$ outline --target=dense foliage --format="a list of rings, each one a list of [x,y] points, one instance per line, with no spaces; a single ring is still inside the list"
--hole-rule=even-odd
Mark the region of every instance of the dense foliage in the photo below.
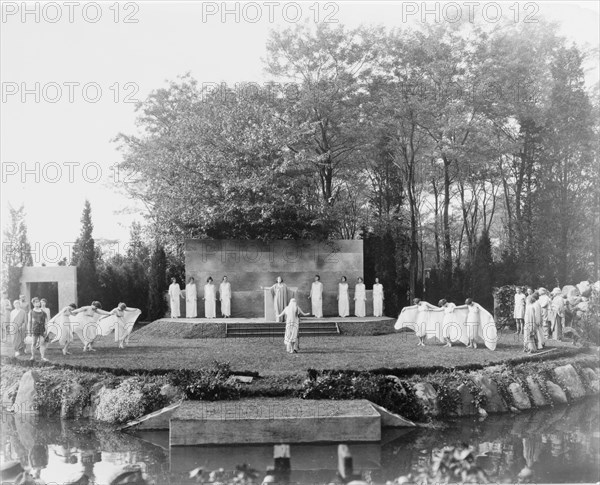
[[[557,27],[542,20],[536,23],[483,24],[460,22],[391,30],[369,27],[347,28],[330,24],[300,25],[270,33],[264,62],[269,81],[261,85],[254,82],[205,87],[188,74],[154,91],[137,106],[139,132],[115,137],[124,156],[120,169],[129,175],[125,188],[148,208],[145,245],[165,248],[166,274],[183,277],[183,238],[300,239],[365,239],[365,280],[369,287],[377,275],[386,288],[388,314],[393,314],[415,295],[434,302],[443,297],[460,303],[470,296],[491,310],[492,287],[510,284],[552,287],[586,279],[597,280],[600,272],[600,222],[599,99],[597,87],[586,86],[585,73],[590,53],[559,35]],[[137,302],[147,274],[148,261],[137,255],[127,255],[128,261],[106,258],[91,236],[91,220],[87,205],[72,263],[81,268],[81,304],[99,294],[113,305],[110,288],[134,288],[126,299]],[[160,298],[155,287],[152,315],[159,315]],[[102,288],[90,287],[95,270]]]
[[[117,136],[124,153],[122,169],[132,174],[131,193],[148,205],[157,233],[175,247],[185,237],[240,238],[363,238],[375,256],[367,252],[365,267],[368,285],[377,274],[395,298],[387,303],[394,312],[407,301],[403,295],[424,296],[431,301],[445,296],[462,302],[469,295],[491,309],[491,287],[510,283],[553,286],[598,275],[599,249],[593,242],[600,184],[598,178],[598,101],[583,81],[587,53],[560,37],[554,27],[545,23],[493,26],[458,23],[414,30],[352,29],[320,23],[313,30],[304,25],[273,33],[267,43],[266,70],[273,82],[204,89],[188,75],[154,92],[138,106],[140,134]]]

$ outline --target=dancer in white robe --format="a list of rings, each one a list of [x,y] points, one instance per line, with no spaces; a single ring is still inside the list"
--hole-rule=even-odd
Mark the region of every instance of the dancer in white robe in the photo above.
[[[468,342],[466,346],[469,348],[477,349],[476,337],[479,335],[481,326],[480,310],[480,306],[474,303],[471,298],[467,298],[464,305],[456,307],[458,309],[462,309],[466,308],[468,311],[466,321],[465,320],[467,338]]]
[[[517,329],[516,333],[519,334],[523,331],[524,322],[525,306],[525,302],[526,296],[520,287],[516,287],[516,292],[514,298],[514,309],[513,316],[515,320]]]
[[[536,335],[537,345],[538,350],[542,350],[545,345],[544,341],[543,314],[542,308],[539,301],[539,294],[535,291],[532,296],[534,300],[533,302],[533,306],[535,314],[535,323],[534,330]]]
[[[338,293],[337,297],[338,303],[338,313],[340,317],[345,317],[349,316],[349,300],[347,278],[343,275],[339,284],[338,285]]]
[[[283,321],[281,316],[279,316],[288,303],[288,289],[282,278],[278,276],[275,283],[272,287],[268,288],[270,291],[273,298],[274,309],[275,317],[277,322],[281,322]]]
[[[186,286],[185,292],[186,308],[186,318],[197,318],[197,290],[194,278],[190,277]]]
[[[375,278],[375,282],[373,285],[373,313],[375,317],[379,317],[383,316],[383,306],[384,296],[383,285],[380,283],[378,278]]]
[[[415,332],[419,340],[417,346],[425,346],[425,340],[428,335],[432,337],[440,332],[435,329],[441,327],[441,321],[436,326],[436,322],[431,322],[431,312],[441,312],[442,310],[427,302],[417,298],[412,301],[417,307],[417,313],[415,325]]]
[[[534,304],[534,295],[530,295],[526,297],[526,302],[524,318],[524,331],[523,335],[524,341],[524,352],[532,352],[537,350],[536,339],[536,318]]]
[[[216,290],[213,281],[212,277],[208,277],[207,283],[204,287],[204,297],[203,297],[205,309],[205,318],[216,318]]]
[[[84,344],[83,351],[97,351],[92,346],[94,341],[100,333],[97,321],[104,315],[110,315],[110,312],[103,310],[100,301],[93,301],[91,305],[82,307],[74,310],[71,312],[74,318],[70,319],[73,331]]]
[[[409,328],[413,330],[418,338],[417,346],[425,346],[425,339],[428,335],[430,337],[439,336],[440,332],[442,318],[441,313],[443,310],[417,298],[414,298],[412,306],[404,307],[401,312],[395,325],[395,329],[399,330],[403,328]]]
[[[180,305],[181,289],[174,276],[171,279],[171,284],[169,288],[170,312],[171,310],[170,318],[180,318]]]
[[[7,329],[10,325],[11,321],[10,317],[12,309],[12,304],[8,298],[7,293],[3,293],[2,296],[2,310],[1,308],[2,316],[1,326],[2,332],[0,337],[5,343],[8,339],[8,331]]]
[[[323,285],[320,281],[320,275],[315,275],[308,298],[311,300],[311,308],[313,316],[319,318],[323,318],[322,302],[323,304]]]
[[[472,348],[477,348],[476,338],[480,338],[488,349],[495,350],[497,343],[497,331],[494,319],[492,315],[480,305],[475,302],[470,298],[465,301],[465,305],[456,306],[454,311],[457,313],[457,319],[459,324],[463,324],[466,328],[465,332],[467,337],[467,341],[466,346]]]
[[[541,309],[542,333],[543,331],[544,340],[550,339],[550,330],[549,313],[551,300],[547,290],[541,286],[537,292],[539,296],[538,301],[540,305]]]
[[[141,313],[141,309],[127,307],[126,303],[120,302],[116,308],[111,311],[109,316],[105,316],[98,321],[98,325],[102,336],[108,336],[113,330],[115,334],[115,342],[119,342],[119,348],[124,348],[128,345],[130,336],[134,326],[135,322]]]
[[[354,300],[355,302],[355,316],[360,317],[366,317],[366,288],[362,278],[358,276],[357,280],[357,284],[355,286]]]
[[[8,329],[7,333],[12,335],[12,342],[16,357],[26,353],[25,340],[27,333],[27,314],[23,308],[21,300],[20,299],[13,302],[14,308],[11,312],[10,317],[10,326]]]
[[[231,315],[231,298],[232,294],[231,289],[231,285],[229,281],[227,276],[224,276],[220,285],[219,290],[219,298],[221,305],[221,313],[224,318],[229,318]]]
[[[456,305],[444,299],[439,301],[438,306],[443,309],[444,314],[441,326],[441,337],[445,343],[445,346],[451,347],[453,342],[462,341],[465,345],[469,344],[466,329],[463,323],[459,321],[458,312],[455,311]]]
[[[73,341],[73,331],[71,321],[72,315],[72,311],[76,309],[76,305],[73,303],[64,308],[51,319],[48,326],[48,334],[54,334],[55,336],[51,343],[58,342],[62,349],[63,355],[70,355],[69,348],[70,343]]]
[[[550,306],[549,318],[551,325],[551,338],[558,340],[562,340],[562,328],[564,320],[565,300],[559,287],[557,287],[552,290],[551,294],[552,300]]]
[[[295,298],[291,298],[289,303],[282,312],[276,315],[277,319],[285,317],[286,326],[285,331],[284,341],[287,353],[298,353],[299,349],[299,315],[308,316],[308,313],[304,313],[298,306]]]

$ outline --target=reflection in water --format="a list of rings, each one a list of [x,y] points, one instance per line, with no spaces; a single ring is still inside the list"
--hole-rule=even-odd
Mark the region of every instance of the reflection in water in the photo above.
[[[450,421],[444,429],[386,430],[380,444],[351,444],[355,469],[379,484],[429,465],[436,450],[444,446],[463,442],[474,446],[477,465],[483,468],[492,480],[514,482],[520,472],[530,473],[532,482],[600,482],[600,436],[598,416],[600,405],[595,398],[573,406],[513,415],[492,416],[484,421],[465,419]],[[92,483],[107,484],[124,468],[136,466],[154,483],[191,484],[188,472],[198,466],[208,471],[223,467],[233,475],[236,465],[245,462],[262,472],[273,465],[273,446],[167,447],[168,433],[146,433],[135,436],[82,421],[50,421],[19,415],[4,414],[2,430],[2,461],[16,460],[33,475],[48,483],[65,483],[67,478],[86,474]],[[334,477],[337,464],[337,446],[319,445],[291,445],[292,483],[327,483]]]

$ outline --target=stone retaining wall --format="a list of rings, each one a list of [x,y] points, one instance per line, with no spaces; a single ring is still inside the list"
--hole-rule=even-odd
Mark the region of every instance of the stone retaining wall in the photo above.
[[[386,376],[390,380],[410,385],[415,393],[413,398],[421,408],[425,416],[441,419],[454,416],[485,416],[489,413],[513,412],[517,413],[531,409],[569,404],[600,392],[600,375],[597,358],[588,356],[572,363],[564,361],[523,364],[519,366],[497,365],[470,372],[452,372],[414,377],[404,381],[395,376]],[[136,377],[116,378],[87,373],[80,383],[70,377],[66,385],[63,377],[63,389],[50,378],[55,371],[59,383],[61,369],[44,368],[29,370],[23,373],[9,373],[9,382],[2,382],[2,406],[16,413],[35,414],[39,412],[34,403],[39,402],[38,396],[61,400],[60,413],[62,418],[83,417],[111,422],[111,415],[126,415],[133,419],[153,410],[148,410],[149,395],[153,401],[149,404],[159,408],[183,398],[182,390],[159,379],[150,386],[127,387],[127,383],[140,378]],[[297,388],[282,389],[281,397],[296,395]],[[124,385],[128,392],[118,390],[119,385]]]
[[[467,416],[472,415],[486,415],[490,413],[512,412],[516,413],[534,408],[538,408],[568,404],[599,393],[600,387],[600,373],[598,368],[582,367],[577,368],[571,364],[555,366],[550,372],[523,377],[504,366],[493,366],[467,374],[467,382],[462,382],[452,390],[458,402],[453,410],[445,409],[445,415]],[[443,415],[444,396],[448,394],[448,388],[436,390],[432,384],[427,382],[418,382],[412,385],[416,396],[427,416],[437,417]]]

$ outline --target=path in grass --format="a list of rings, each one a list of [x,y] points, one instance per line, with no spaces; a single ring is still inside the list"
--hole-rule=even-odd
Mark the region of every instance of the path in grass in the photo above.
[[[136,341],[134,331],[130,347],[120,350],[110,338],[100,339],[95,345],[98,350],[94,353],[83,353],[79,340],[72,347],[72,355],[63,356],[55,344],[49,349],[47,356],[51,362],[81,366],[132,369],[176,369],[181,368],[200,369],[214,361],[229,362],[234,371],[255,371],[263,375],[305,375],[306,369],[344,369],[367,370],[384,367],[395,368],[444,366],[449,368],[471,363],[487,365],[524,356],[521,339],[513,334],[501,335],[496,351],[491,351],[481,345],[478,349],[467,349],[460,343],[449,349],[433,339],[428,341],[425,347],[416,347],[416,337],[411,333],[399,333],[387,335],[358,337],[308,337],[300,339],[300,354],[286,354],[282,339],[260,338],[178,339],[173,338],[158,340],[140,339]],[[546,348],[574,349],[571,343],[549,341]],[[555,351],[543,356],[550,359]]]

